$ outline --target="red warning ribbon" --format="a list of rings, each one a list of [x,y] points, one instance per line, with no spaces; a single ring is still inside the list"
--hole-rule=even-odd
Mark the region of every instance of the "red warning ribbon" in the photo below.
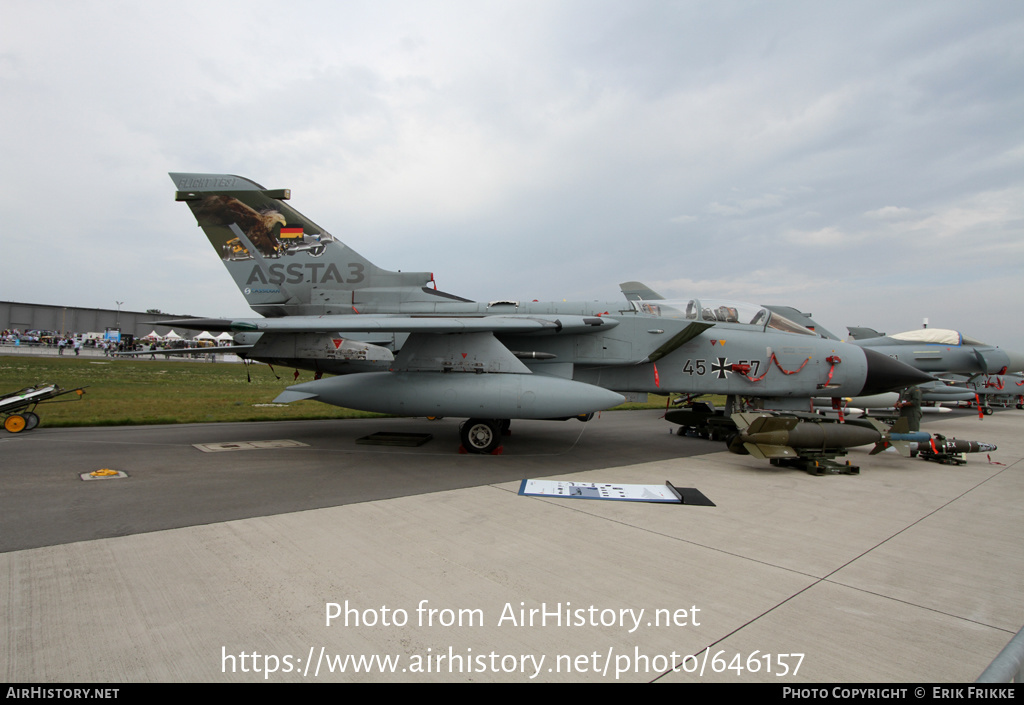
[[[757,382],[763,380],[767,375],[771,367],[773,361],[775,365],[783,374],[790,375],[795,374],[801,371],[812,358],[808,357],[796,370],[787,370],[782,367],[773,351],[767,363],[765,373],[757,377],[752,377],[748,374],[743,374],[743,376],[752,382]],[[734,370],[738,372],[741,370]]]

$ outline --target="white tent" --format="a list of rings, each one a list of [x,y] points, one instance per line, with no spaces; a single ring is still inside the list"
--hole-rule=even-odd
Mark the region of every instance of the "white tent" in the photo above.
[[[167,340],[182,340],[182,336],[178,335],[173,329],[162,339]]]

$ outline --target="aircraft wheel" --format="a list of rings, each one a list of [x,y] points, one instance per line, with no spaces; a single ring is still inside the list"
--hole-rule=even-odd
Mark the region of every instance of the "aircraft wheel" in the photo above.
[[[463,445],[469,452],[483,454],[490,454],[500,445],[500,427],[498,422],[485,419],[469,419],[460,427],[460,434]]]
[[[39,419],[38,415],[33,412],[27,412],[23,414],[26,421],[26,430],[32,430],[37,427],[39,423]]]
[[[10,414],[4,421],[4,427],[8,432],[15,433],[22,432],[26,427],[27,423],[24,416],[17,414]]]
[[[576,418],[580,421],[586,423],[594,417],[594,413],[592,411],[591,413],[579,415]]]
[[[990,415],[994,412],[993,411],[992,407],[988,406],[985,406],[982,410],[984,415]]]

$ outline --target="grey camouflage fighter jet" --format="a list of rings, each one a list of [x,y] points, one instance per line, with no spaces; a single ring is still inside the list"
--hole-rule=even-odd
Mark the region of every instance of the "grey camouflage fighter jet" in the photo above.
[[[934,328],[923,328],[886,336],[868,328],[849,328],[854,345],[879,352],[926,372],[974,375],[1001,375],[1024,372],[1024,355],[979,341],[954,330]]]
[[[376,266],[287,204],[289,190],[268,190],[250,180],[230,175],[171,173],[177,195],[191,210],[258,318],[174,320],[163,325],[235,333],[246,358],[337,375],[291,386],[277,398],[280,403],[311,399],[345,407],[399,415],[467,417],[461,429],[462,444],[469,452],[494,452],[510,419],[560,419],[580,417],[621,404],[627,393],[706,393],[763,398],[774,408],[807,408],[810,396],[845,397],[897,389],[931,378],[875,351],[820,337],[781,315],[758,306],[706,299],[645,301],[639,295],[620,302],[541,303],[510,300],[475,302],[438,290],[429,272],[392,272]]]
[[[1024,398],[1021,393],[1018,375],[1024,371],[1024,355],[982,342],[954,330],[935,328],[924,328],[886,336],[870,328],[850,327],[849,331],[854,345],[882,353],[941,379],[921,386],[925,402],[964,402],[976,404],[981,412],[991,415],[993,403],[1016,403],[1020,409]]]

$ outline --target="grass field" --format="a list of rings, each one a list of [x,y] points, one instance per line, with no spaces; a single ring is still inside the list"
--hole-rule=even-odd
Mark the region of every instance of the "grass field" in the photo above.
[[[41,420],[40,425],[51,427],[223,422],[369,417],[380,415],[336,407],[313,401],[301,401],[286,405],[273,405],[272,400],[288,386],[295,383],[294,370],[276,368],[278,379],[266,364],[249,367],[251,380],[247,382],[246,367],[240,364],[153,360],[110,360],[106,359],[0,356],[0,393],[7,394],[38,383],[55,383],[64,388],[87,387],[83,398],[70,394],[40,405],[35,410]],[[618,408],[665,408],[665,398],[652,395],[648,404],[630,404]],[[297,382],[312,381],[312,373],[302,370]]]

